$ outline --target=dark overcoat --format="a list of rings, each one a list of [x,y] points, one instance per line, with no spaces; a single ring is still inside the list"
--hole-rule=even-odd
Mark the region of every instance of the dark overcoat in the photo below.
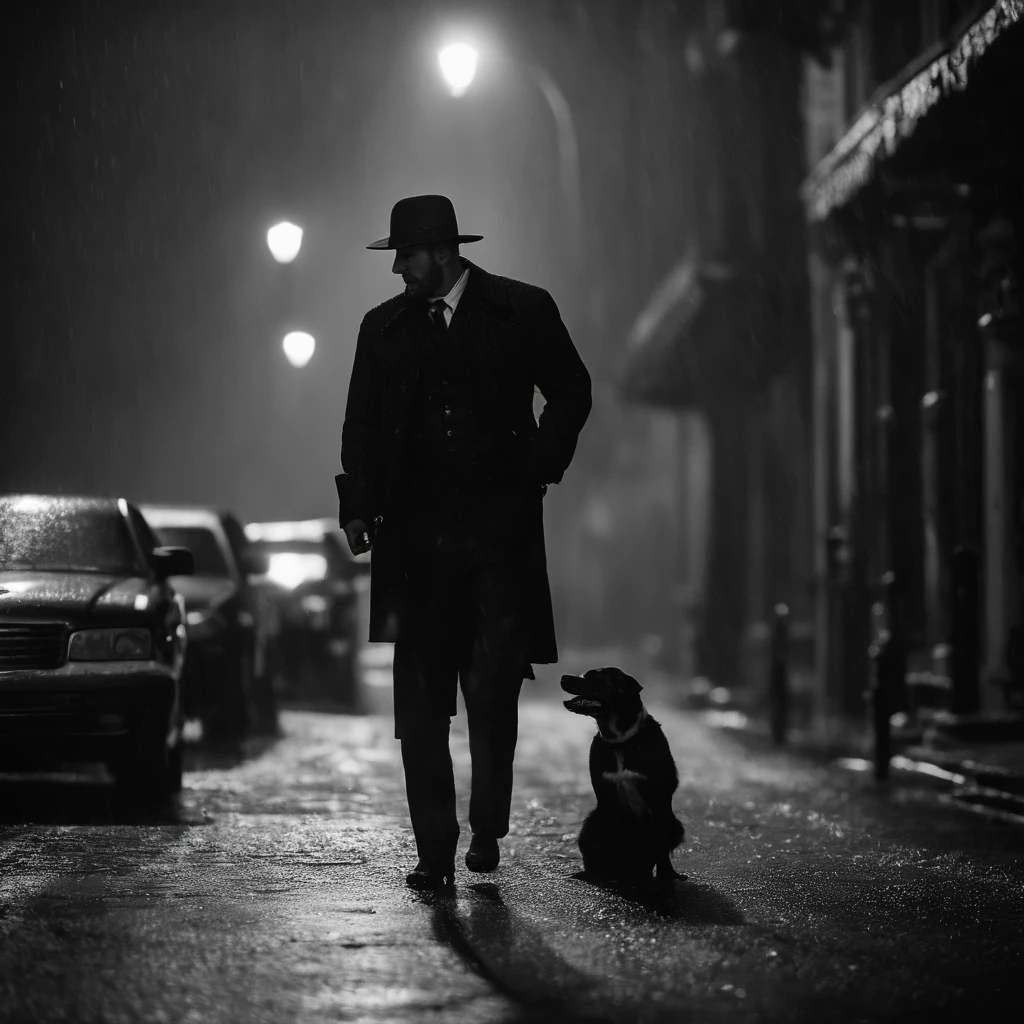
[[[448,330],[461,332],[472,355],[481,415],[488,417],[513,466],[520,467],[521,482],[537,496],[530,515],[527,557],[531,572],[532,643],[529,661],[546,664],[558,660],[543,537],[542,498],[547,485],[560,481],[573,456],[578,436],[591,409],[591,381],[550,295],[540,288],[491,274],[465,260],[471,271]],[[373,526],[369,639],[374,642],[394,642],[402,632],[406,579],[399,542],[403,517],[419,514],[405,499],[406,445],[421,366],[428,345],[422,309],[399,294],[367,313],[360,326],[343,427],[341,457],[343,472],[337,478],[341,525],[358,518]],[[535,387],[546,402],[538,422],[533,407]]]

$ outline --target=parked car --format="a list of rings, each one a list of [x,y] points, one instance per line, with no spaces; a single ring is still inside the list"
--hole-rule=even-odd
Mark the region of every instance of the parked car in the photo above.
[[[359,703],[359,642],[360,603],[368,592],[369,555],[352,556],[342,533],[333,520],[317,519],[300,521],[256,522],[247,524],[244,530],[254,549],[268,556],[266,581],[277,598],[281,613],[282,693],[293,700],[357,710]]]
[[[267,594],[253,583],[253,577],[266,573],[266,557],[250,549],[239,519],[229,512],[207,507],[143,504],[142,511],[161,543],[189,548],[194,553],[194,575],[174,582],[184,595],[190,654],[185,670],[184,699],[186,717],[201,720],[204,737],[214,740],[237,740],[253,733],[274,734],[279,726],[274,680],[276,670],[278,621],[276,608]]]
[[[180,686],[187,645],[184,602],[168,580],[189,578],[193,558],[187,550],[160,545],[136,507],[121,498],[60,497],[40,495],[0,495],[0,761],[6,769],[47,768],[59,762],[106,761],[118,785],[133,797],[151,804],[162,800],[182,786],[182,723]]]

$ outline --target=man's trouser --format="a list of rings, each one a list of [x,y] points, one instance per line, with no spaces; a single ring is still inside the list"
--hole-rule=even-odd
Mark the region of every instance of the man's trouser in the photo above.
[[[420,858],[444,866],[452,860],[460,831],[457,820],[454,776],[449,747],[450,717],[456,713],[457,687],[460,683],[467,711],[472,773],[469,821],[473,833],[500,838],[508,833],[514,757],[518,728],[518,700],[524,675],[528,672],[529,640],[526,561],[518,530],[485,517],[469,525],[458,516],[440,532],[422,523],[411,535],[408,547],[409,602],[400,639],[395,643],[394,662],[396,734],[401,743],[410,815]]]

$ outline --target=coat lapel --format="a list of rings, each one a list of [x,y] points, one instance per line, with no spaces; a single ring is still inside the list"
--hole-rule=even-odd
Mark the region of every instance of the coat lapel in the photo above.
[[[475,339],[481,335],[486,335],[496,326],[495,321],[503,323],[509,320],[511,309],[507,293],[499,280],[471,262],[466,261],[470,271],[465,290],[451,321],[448,332],[459,332]]]
[[[460,300],[449,327],[449,338],[454,341],[465,340],[465,348],[473,364],[483,407],[491,411],[496,411],[500,382],[508,362],[503,348],[511,341],[507,330],[511,325],[511,307],[502,283],[476,265],[469,263],[470,272],[465,292]]]
[[[412,405],[411,398],[417,386],[427,341],[426,325],[417,314],[417,307],[400,296],[401,301],[383,326],[378,353],[384,377],[385,403],[399,413],[399,427],[404,430],[405,422]]]

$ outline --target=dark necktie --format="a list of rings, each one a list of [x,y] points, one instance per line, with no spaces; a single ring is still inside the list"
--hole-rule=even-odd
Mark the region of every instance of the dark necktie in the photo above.
[[[447,326],[444,311],[446,304],[443,300],[428,303],[428,316],[434,329],[442,334],[446,332]]]

